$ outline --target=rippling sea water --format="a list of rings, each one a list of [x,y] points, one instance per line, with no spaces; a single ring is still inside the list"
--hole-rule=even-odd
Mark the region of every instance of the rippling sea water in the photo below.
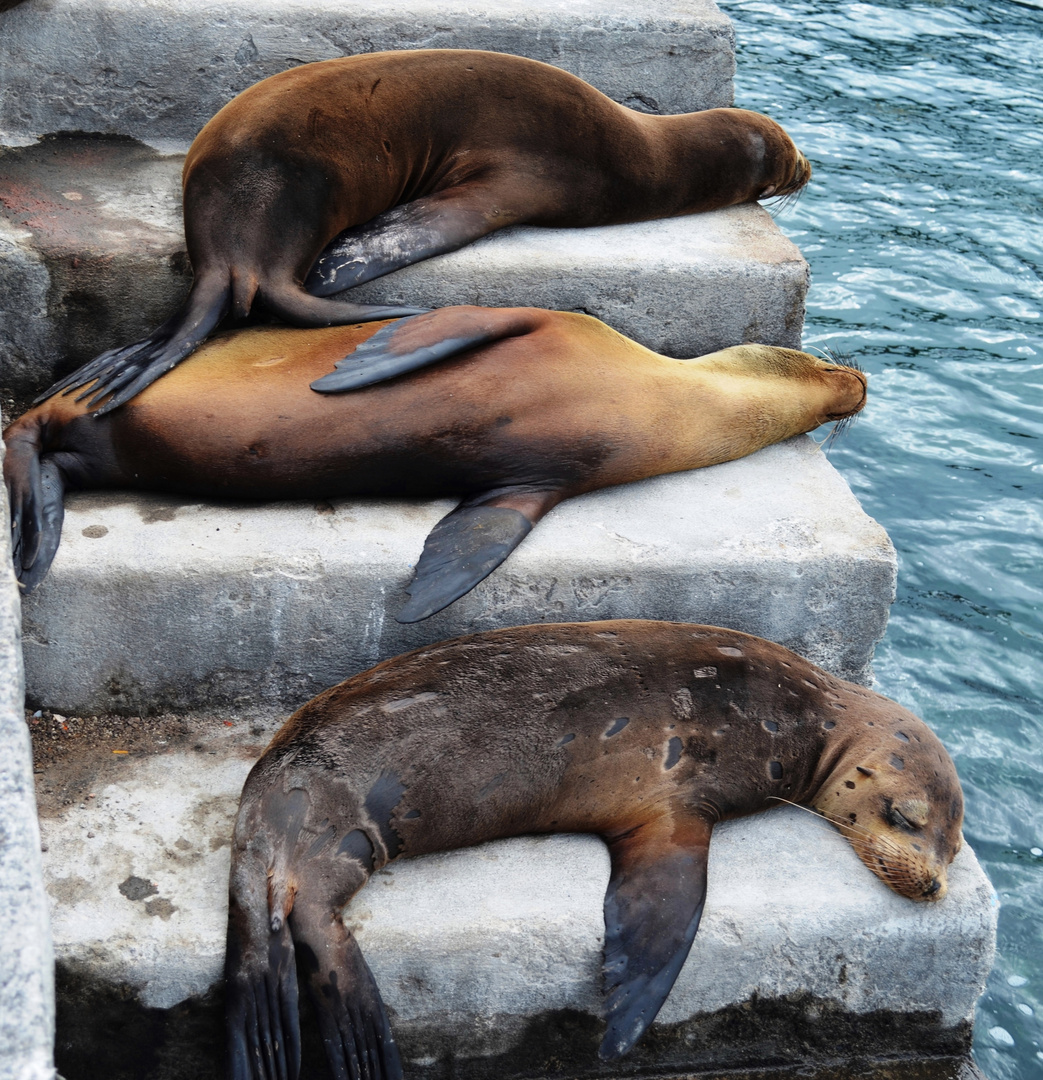
[[[1043,1075],[1043,489],[1043,0],[969,3],[718,0],[737,25],[736,104],[768,113],[784,125],[814,165],[815,177],[798,204],[779,213],[779,225],[801,248],[813,269],[804,344],[850,351],[870,374],[870,402],[862,417],[831,451],[831,458],[871,514],[887,528],[900,554],[898,598],[876,657],[877,688],[920,714],[938,731],[956,760],[967,798],[965,832],[1001,896],[998,958],[976,1018],[975,1057],[990,1080],[1029,1080]]]

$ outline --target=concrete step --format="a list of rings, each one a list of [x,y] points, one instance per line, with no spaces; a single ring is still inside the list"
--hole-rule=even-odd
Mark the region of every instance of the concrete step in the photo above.
[[[0,152],[0,381],[8,395],[5,412],[15,412],[56,377],[109,347],[138,339],[167,318],[187,291],[190,280],[180,213],[181,155],[164,155],[131,140],[62,137]],[[572,230],[517,228],[494,234],[458,252],[432,259],[362,286],[351,294],[360,302],[534,306],[587,311],[649,347],[672,356],[693,356],[747,340],[799,348],[808,276],[807,263],[762,208],[748,205],[708,214],[623,226]]]
[[[548,62],[580,76],[619,102],[648,111],[674,113],[732,104],[735,38],[731,23],[710,0],[382,0],[50,0],[31,0],[0,16],[0,143],[58,131],[79,131],[129,135],[152,143],[173,142],[185,147],[211,115],[243,89],[261,79],[303,63],[380,50],[428,48],[473,48],[512,53]]]
[[[965,845],[950,870],[950,894],[936,906],[903,900],[871,875],[838,832],[800,810],[784,808],[717,827],[712,844],[706,909],[692,953],[655,1025],[629,1058],[609,1066],[597,1062],[599,987],[608,852],[597,838],[579,836],[524,838],[395,863],[375,876],[346,911],[387,1003],[410,1080],[502,1080],[525,1076],[642,1076],[789,1066],[806,1078],[817,1065],[831,1077],[954,1078],[953,1060],[969,1047],[970,1018],[992,962],[997,901],[972,852]],[[242,781],[276,725],[272,716],[241,713],[221,718],[87,721],[49,716],[34,721],[46,884],[51,897],[58,984],[58,1066],[67,1080],[145,1078],[208,1080],[221,1076],[222,970],[231,826]]]
[[[461,600],[424,622],[403,626],[394,621],[427,533],[454,503],[348,499],[312,504],[218,505],[123,493],[84,493],[68,497],[62,543],[49,576],[22,604],[28,701],[66,713],[170,711],[222,706],[294,708],[323,689],[376,662],[430,642],[486,629],[544,621],[651,618],[724,625],[779,641],[841,677],[864,681],[894,593],[895,553],[885,532],[864,511],[813,441],[803,435],[736,462],[607,489],[567,501],[552,511],[499,569]]]

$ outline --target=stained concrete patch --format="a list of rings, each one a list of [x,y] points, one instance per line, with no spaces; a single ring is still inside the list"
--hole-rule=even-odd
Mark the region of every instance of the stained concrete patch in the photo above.
[[[128,899],[134,901],[143,899],[158,892],[156,885],[143,878],[131,875],[119,885],[119,892]]]

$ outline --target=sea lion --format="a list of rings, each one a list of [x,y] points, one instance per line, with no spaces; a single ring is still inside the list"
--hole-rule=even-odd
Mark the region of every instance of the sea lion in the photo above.
[[[899,893],[914,900],[940,900],[946,894],[948,866],[961,844],[962,793],[954,765],[939,740],[922,721],[883,696],[835,678],[777,644],[728,629],[654,621],[616,621],[525,626],[460,637],[390,659],[326,691],[298,710],[277,734],[246,780],[233,836],[226,971],[231,1074],[237,1080],[297,1077],[299,1054],[295,954],[306,974],[334,1077],[395,1080],[403,1075],[379,991],[340,911],[373,872],[397,857],[460,848],[521,834],[575,832],[598,834],[609,846],[612,870],[604,904],[605,1060],[625,1055],[655,1018],[688,955],[702,912],[713,825],[791,801],[833,821],[871,871]]]
[[[463,496],[464,501],[429,534],[400,621],[418,621],[449,605],[493,571],[551,508],[572,495],[641,478],[726,461],[860,410],[867,386],[862,372],[796,351],[757,345],[737,346],[693,360],[670,359],[653,353],[589,316],[533,309],[462,308],[445,308],[410,322],[307,330],[276,328],[242,330],[212,340],[189,361],[117,412],[95,420],[85,403],[56,396],[33,409],[7,428],[4,476],[10,493],[15,567],[24,589],[41,581],[59,544],[64,488],[130,488],[242,499],[325,498],[350,495]],[[366,361],[362,379],[463,349],[449,362],[351,394],[313,393],[308,383],[356,379],[349,367],[327,373],[358,346]],[[380,333],[384,344],[365,349]]]
[[[106,352],[53,386],[45,396],[92,382],[93,404],[108,398],[99,413],[116,408],[191,353],[227,313],[240,320],[257,304],[294,326],[323,327],[415,313],[420,309],[358,305],[327,297],[412,263],[455,249],[509,224],[574,227],[638,221],[693,213],[798,191],[810,178],[810,166],[780,126],[765,116],[740,109],[716,109],[684,115],[658,116],[629,111],[566,71],[526,58],[492,52],[448,49],[374,53],[303,65],[264,80],[235,97],[206,124],[188,151],[183,173],[185,233],[195,279],[187,301],[170,320],[141,342]]]

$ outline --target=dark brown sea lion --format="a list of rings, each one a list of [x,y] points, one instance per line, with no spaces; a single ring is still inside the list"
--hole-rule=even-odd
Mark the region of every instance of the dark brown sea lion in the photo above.
[[[297,1076],[299,1049],[295,953],[307,975],[334,1077],[392,1080],[402,1074],[380,993],[340,911],[373,872],[397,857],[454,849],[525,833],[592,832],[607,842],[613,868],[605,899],[604,1011],[608,1027],[599,1053],[608,1060],[626,1054],[659,1012],[688,954],[701,916],[713,825],[788,802],[811,808],[836,824],[874,875],[913,900],[940,900],[946,893],[947,868],[960,846],[963,798],[955,767],[941,743],[923,722],[885,697],[831,676],[779,645],[735,631],[676,623],[622,620],[513,628],[453,639],[391,659],[319,695],[288,720],[249,775],[242,796],[232,848],[227,973],[229,1049],[234,1080]]]
[[[304,65],[264,80],[233,99],[208,122],[189,149],[183,176],[186,240],[196,279],[184,307],[146,340],[103,354],[51,388],[47,394],[91,383],[95,404],[110,395],[101,412],[120,405],[191,353],[227,313],[243,318],[257,304],[296,326],[323,327],[413,313],[419,309],[369,307],[326,297],[391,271],[457,248],[505,226],[524,223],[560,227],[602,225],[681,215],[793,192],[807,183],[811,168],[783,130],[767,117],[739,109],[718,109],[676,116],[647,115],[624,108],[568,72],[522,57],[482,51],[422,50],[368,54]]]
[[[589,316],[532,309],[450,308],[393,326],[384,344],[365,353],[382,373],[404,361],[413,366],[462,347],[464,354],[447,363],[352,394],[314,394],[308,382],[354,378],[346,366],[328,376],[335,363],[378,333],[372,324],[309,331],[271,328],[240,331],[215,339],[188,362],[120,410],[98,419],[69,397],[52,397],[7,428],[4,473],[11,500],[15,567],[26,590],[42,579],[59,544],[64,488],[135,488],[211,498],[286,499],[375,494],[429,497],[461,494],[465,500],[428,536],[400,621],[417,621],[442,609],[491,573],[551,508],[572,495],[655,475],[727,461],[862,409],[866,384],[860,371],[791,350],[756,345],[732,347],[691,361],[656,355]],[[396,351],[399,328],[405,356]]]

